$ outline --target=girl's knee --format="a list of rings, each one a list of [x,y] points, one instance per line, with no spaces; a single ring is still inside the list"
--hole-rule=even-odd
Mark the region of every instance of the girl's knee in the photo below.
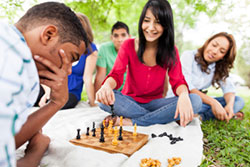
[[[244,107],[245,103],[243,99],[244,98],[238,97],[240,96],[235,96],[235,106],[237,106],[238,110],[240,110]]]

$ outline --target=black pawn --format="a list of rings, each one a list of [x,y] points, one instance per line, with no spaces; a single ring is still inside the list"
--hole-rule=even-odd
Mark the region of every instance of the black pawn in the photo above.
[[[118,141],[119,140],[123,140],[122,133],[122,126],[120,126],[119,133]]]
[[[79,140],[81,138],[80,133],[80,129],[77,129],[77,134],[76,139]]]
[[[87,130],[86,135],[89,136],[89,127],[87,127]]]
[[[97,135],[95,134],[96,130],[95,127],[93,130],[92,128],[92,133],[93,131],[92,136],[94,137]]]

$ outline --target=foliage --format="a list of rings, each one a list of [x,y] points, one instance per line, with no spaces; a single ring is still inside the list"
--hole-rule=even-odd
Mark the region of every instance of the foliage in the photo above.
[[[246,86],[248,86],[250,88],[250,59],[249,55],[250,51],[249,45],[250,41],[250,38],[249,41],[246,43],[244,43],[238,53],[237,62],[237,68],[240,74],[245,81]]]
[[[204,139],[203,137],[204,145],[204,155],[205,157],[200,167],[207,167],[211,166],[224,167],[233,167],[237,166],[240,167],[246,166],[250,166],[250,158],[249,160],[250,148],[249,144],[250,138],[250,99],[249,90],[243,92],[243,93],[239,92],[241,97],[243,97],[245,101],[245,107],[242,109],[245,114],[245,118],[243,121],[231,119],[229,123],[226,123],[222,121],[212,120],[214,121],[204,121],[201,126],[204,134]]]
[[[179,50],[182,51],[183,45],[183,30],[185,29],[194,28],[198,19],[199,15],[204,14],[208,15],[210,17],[214,16],[219,8],[223,5],[222,1],[220,0],[184,0],[186,1],[180,0],[170,0],[172,7],[174,15],[175,28],[176,38],[176,43],[178,47]]]
[[[89,19],[91,23],[95,36],[95,40],[99,43],[101,43],[110,40],[111,27],[117,20],[124,22],[128,25],[130,29],[130,33],[134,36],[136,36],[137,32],[137,21],[138,23],[140,13],[145,2],[144,0],[132,0],[128,1],[122,0],[81,0],[83,1],[66,2],[67,5],[71,7],[74,11],[83,13],[88,16]]]
[[[137,36],[139,16],[140,16],[142,9],[146,2],[145,0],[132,0],[128,1],[122,0],[83,0],[79,1],[69,2],[66,3],[76,11],[84,13],[89,17],[95,36],[96,40],[100,43],[109,40],[110,30],[113,24],[118,20],[122,21],[129,25],[132,36]],[[176,37],[176,41],[178,48],[182,47],[183,42],[182,41],[183,36],[182,32],[184,28],[192,28],[194,27],[198,17],[201,12],[205,13],[209,16],[213,16],[221,5],[221,0],[210,0],[212,1],[204,0],[174,0],[170,1],[170,2],[173,9],[175,22]]]
[[[17,15],[17,11],[22,10],[23,10],[22,5],[24,2],[24,0],[11,0],[5,1],[7,0],[1,0],[0,5],[0,18],[6,18],[11,22],[13,23],[14,19]]]

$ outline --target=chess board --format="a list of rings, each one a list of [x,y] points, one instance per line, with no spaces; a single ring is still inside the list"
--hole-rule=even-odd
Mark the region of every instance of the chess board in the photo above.
[[[112,145],[112,141],[114,137],[114,133],[109,133],[107,128],[104,129],[104,134],[105,142],[99,142],[100,136],[100,128],[96,128],[96,135],[97,136],[93,137],[91,131],[89,136],[88,137],[85,133],[81,135],[81,139],[74,139],[70,140],[70,142],[76,145],[93,148],[96,149],[105,151],[111,153],[122,153],[128,156],[130,156],[136,151],[140,149],[143,145],[147,143],[148,139],[148,135],[139,133],[138,132],[136,136],[133,136],[133,132],[131,132],[123,130],[122,134],[123,140],[118,140],[118,145],[116,146]]]

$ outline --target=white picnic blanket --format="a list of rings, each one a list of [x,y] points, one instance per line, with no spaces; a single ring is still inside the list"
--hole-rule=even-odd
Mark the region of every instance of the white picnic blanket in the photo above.
[[[137,126],[137,132],[148,134],[149,136],[148,142],[140,149],[131,156],[129,157],[123,154],[113,154],[81,146],[76,146],[70,143],[69,140],[76,137],[77,132],[76,129],[80,128],[82,133],[86,133],[86,127],[92,127],[92,122],[96,122],[96,126],[100,126],[104,117],[109,114],[96,107],[92,108],[84,103],[80,103],[75,109],[71,109],[58,111],[54,117],[52,117],[43,129],[43,133],[47,135],[52,139],[48,149],[41,161],[40,167],[116,167],[139,167],[141,159],[150,157],[154,159],[158,159],[161,163],[163,167],[168,165],[167,159],[174,157],[181,157],[182,160],[179,166],[184,167],[197,167],[201,163],[203,155],[203,141],[202,143],[203,134],[201,130],[199,119],[195,119],[185,128],[179,126],[178,124],[174,122],[164,125],[156,125],[145,127]],[[151,138],[152,133],[158,135],[164,132],[169,134],[173,134],[174,137],[180,137],[185,140],[180,141],[173,145],[171,145],[168,137],[161,137]],[[23,157],[24,153],[25,145],[17,150],[17,158]],[[133,131],[133,127],[122,127],[126,130]]]

